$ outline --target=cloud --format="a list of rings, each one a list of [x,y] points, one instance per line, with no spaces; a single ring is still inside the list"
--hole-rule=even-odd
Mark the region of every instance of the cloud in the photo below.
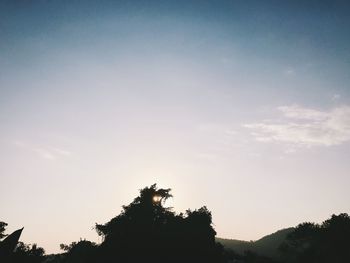
[[[257,141],[264,142],[280,142],[288,144],[290,153],[296,147],[330,146],[337,145],[350,141],[350,106],[343,106],[334,108],[328,111],[322,111],[315,109],[306,108],[296,105],[290,106],[281,106],[276,109],[281,112],[283,117],[281,120],[272,120],[254,123],[245,124],[242,126],[251,130],[252,130],[251,135],[254,136]]]
[[[292,76],[295,75],[295,70],[292,68],[288,68],[283,71],[284,75],[288,76]]]
[[[36,144],[32,143],[24,142],[19,140],[15,140],[13,143],[16,147],[29,150],[36,153],[37,154],[42,158],[50,160],[55,160],[59,158],[60,157],[68,157],[72,155],[73,154],[69,151],[54,147],[46,146],[40,146]]]
[[[51,147],[51,150],[57,154],[59,155],[66,156],[70,156],[73,154],[69,151],[58,148]]]
[[[321,121],[326,119],[330,116],[328,112],[324,112],[317,110],[313,109],[303,108],[297,105],[293,105],[291,106],[281,106],[277,108],[278,110],[282,112],[285,117],[297,119],[302,120]]]
[[[42,158],[51,160],[55,160],[61,157],[70,157],[72,153],[69,151],[58,148],[52,147],[39,147],[37,148],[32,148],[33,151],[39,154]]]
[[[13,143],[15,146],[21,148],[26,147],[26,144],[24,142],[17,140],[16,139]]]
[[[334,94],[332,97],[332,101],[337,101],[342,97],[338,94]]]
[[[55,160],[56,158],[56,156],[50,152],[45,149],[41,148],[33,148],[32,150],[40,155],[42,158],[51,160]]]

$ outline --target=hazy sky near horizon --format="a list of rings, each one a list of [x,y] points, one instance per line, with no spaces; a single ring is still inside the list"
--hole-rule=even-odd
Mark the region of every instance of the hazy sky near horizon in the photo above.
[[[104,223],[119,213],[122,205],[130,203],[141,188],[156,183],[161,187],[172,188],[174,197],[169,203],[179,213],[206,205],[212,212],[215,229],[220,237],[253,240],[284,227],[294,226],[303,221],[321,222],[333,213],[350,212],[350,31],[349,1],[77,1],[5,1],[0,1],[0,179],[1,221],[7,222],[9,231],[25,226],[22,241],[44,247],[48,253],[59,252],[59,243],[69,243],[83,238],[99,241],[93,228],[95,223]]]

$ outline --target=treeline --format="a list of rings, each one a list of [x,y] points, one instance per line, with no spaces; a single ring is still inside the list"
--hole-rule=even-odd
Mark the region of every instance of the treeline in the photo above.
[[[350,262],[350,217],[345,213],[337,215],[332,215],[332,217],[321,224],[309,223],[302,223],[291,233],[287,236],[286,240],[279,248],[282,259],[286,262],[296,262],[305,263],[316,262],[320,263],[333,262]]]
[[[8,224],[4,222],[0,222],[0,240],[5,239],[0,242],[0,262],[12,262],[16,263],[17,262],[40,263],[45,261],[45,252],[43,248],[39,247],[35,244],[29,245],[31,244],[24,244],[23,242],[19,242],[18,240],[23,229],[18,230],[8,236],[5,232],[7,225]]]
[[[105,224],[95,224],[96,233],[101,236],[103,241],[99,244],[86,240],[81,240],[67,245],[61,244],[62,253],[54,255],[45,255],[45,251],[35,244],[29,245],[19,242],[16,247],[7,258],[1,258],[1,249],[4,253],[4,246],[1,246],[5,241],[0,242],[0,261],[18,263],[26,262],[33,263],[76,263],[115,262],[152,262],[156,263],[165,262],[173,263],[177,262],[226,263],[232,262],[239,263],[297,263],[328,262],[341,263],[350,262],[350,217],[346,214],[334,215],[320,225],[312,223],[304,223],[299,225],[287,236],[278,249],[279,257],[273,259],[248,251],[239,254],[232,250],[224,248],[221,244],[215,241],[216,233],[212,225],[212,217],[210,211],[205,207],[194,210],[188,210],[184,213],[177,214],[169,208],[164,207],[164,202],[171,197],[170,189],[159,189],[155,184],[140,190],[140,194],[129,205],[123,206],[122,212]],[[5,232],[7,224],[0,221],[0,239],[6,238]]]

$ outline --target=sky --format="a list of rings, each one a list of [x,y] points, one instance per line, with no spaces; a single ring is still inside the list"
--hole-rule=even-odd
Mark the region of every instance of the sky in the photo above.
[[[105,223],[120,213],[122,205],[129,204],[142,188],[157,182],[159,187],[172,188],[173,198],[166,203],[179,213],[206,205],[212,213],[214,226],[219,237],[247,240],[255,240],[280,229],[308,221],[321,223],[335,213],[350,212],[350,161],[350,15],[349,1],[198,1],[60,1],[56,0],[18,1],[1,0],[0,5],[0,220],[8,223],[8,232],[23,227],[22,241],[43,246],[47,253],[60,252],[59,243],[67,244],[83,238],[97,242],[101,241],[93,228],[96,223]]]

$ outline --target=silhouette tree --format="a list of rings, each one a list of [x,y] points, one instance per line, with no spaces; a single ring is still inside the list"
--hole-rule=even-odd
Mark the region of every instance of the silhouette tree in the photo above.
[[[0,260],[5,262],[9,261],[17,245],[23,229],[24,228],[17,230],[12,233],[6,237],[3,241],[0,242]]]
[[[284,255],[285,261],[288,262],[317,262],[321,263],[326,262],[330,262],[341,263],[350,262],[350,218],[347,214],[343,213],[344,214],[334,215],[329,219],[325,221],[320,225],[312,223],[305,223],[298,225],[294,232],[288,235],[286,242],[282,245],[280,249]]]
[[[23,228],[15,231],[9,235],[4,234],[7,224],[3,222],[0,222],[0,233],[1,237],[7,237],[2,241],[0,243],[0,263],[42,263],[45,259],[45,255],[44,257],[45,252],[43,248],[39,247],[35,244],[31,245],[25,244],[23,242],[19,242],[19,239],[23,230]]]
[[[11,257],[11,261],[9,262],[18,263],[40,263],[44,261],[45,260],[44,253],[45,255],[45,251],[43,248],[39,247],[35,244],[32,245],[28,244],[24,244],[23,242],[19,242],[17,246],[15,251]]]
[[[8,224],[4,222],[0,221],[0,240],[6,236],[8,235],[4,234],[5,231]]]
[[[60,247],[63,250],[67,252],[61,261],[61,262],[68,263],[76,263],[93,262],[97,260],[95,257],[96,255],[96,251],[97,245],[93,242],[86,240],[81,240],[78,242],[74,242],[69,245],[61,244]]]
[[[204,262],[221,262],[223,259],[223,247],[215,243],[215,232],[212,226],[212,219],[210,211],[205,207],[193,211],[189,210],[185,214],[175,214],[171,208],[164,207],[165,201],[172,196],[170,193],[171,189],[158,189],[155,184],[140,190],[140,196],[137,196],[131,204],[124,206],[122,212],[117,216],[105,224],[96,224],[97,233],[102,236],[104,240],[99,248],[98,252],[100,260],[104,262]]]

